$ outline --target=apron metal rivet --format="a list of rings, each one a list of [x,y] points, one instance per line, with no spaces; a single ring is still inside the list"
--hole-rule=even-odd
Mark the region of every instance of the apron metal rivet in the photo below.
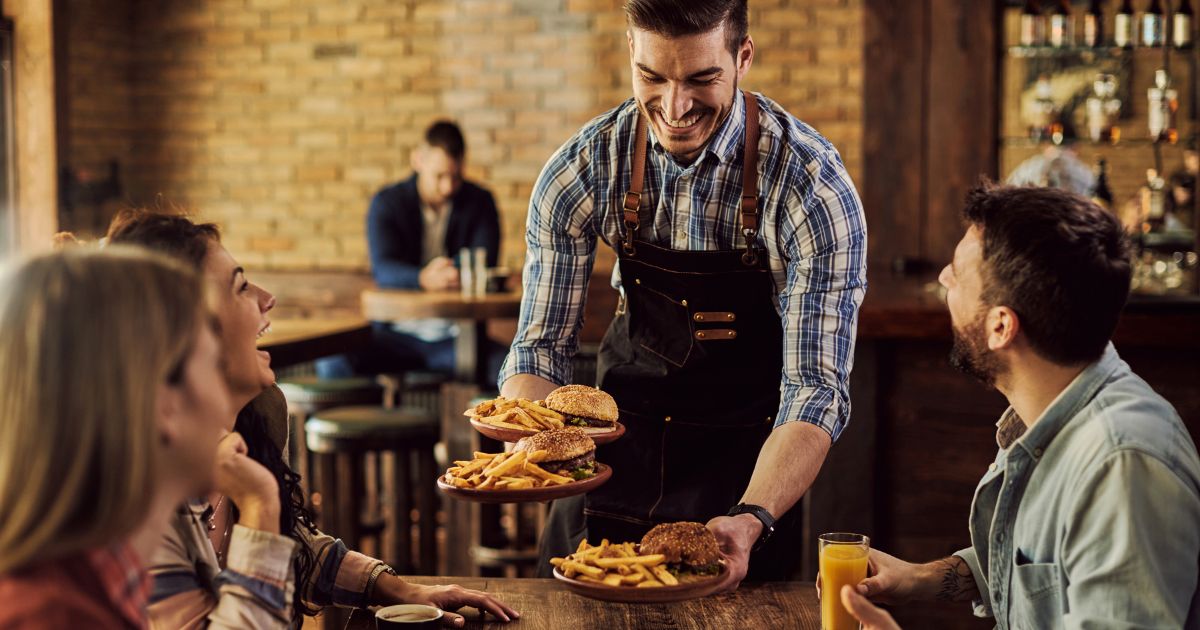
[[[725,316],[728,318],[726,319],[730,321],[734,320],[735,316],[733,313],[729,313]]]
[[[728,337],[734,337],[736,333],[733,331],[728,331],[727,334]]]
[[[697,338],[702,339],[703,339],[706,337],[706,333],[702,332],[698,332],[697,334]]]
[[[695,317],[696,321],[704,321],[704,316],[700,314],[697,314]]]
[[[686,299],[681,301],[681,305],[685,307],[688,306],[688,303]]]
[[[670,422],[671,420],[671,416],[667,416],[664,418],[664,422]]]
[[[640,279],[635,279],[635,284],[640,285],[641,283]]]

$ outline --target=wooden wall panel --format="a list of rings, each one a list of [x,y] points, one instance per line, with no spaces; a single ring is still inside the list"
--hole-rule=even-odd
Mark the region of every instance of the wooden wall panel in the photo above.
[[[924,185],[925,61],[927,42],[926,0],[918,2],[896,2],[892,0],[867,0],[865,4],[864,25],[865,32],[863,101],[864,105],[864,178],[861,192],[869,231],[869,257],[872,262],[888,263],[898,257],[917,257],[921,255],[920,230],[925,210]]]

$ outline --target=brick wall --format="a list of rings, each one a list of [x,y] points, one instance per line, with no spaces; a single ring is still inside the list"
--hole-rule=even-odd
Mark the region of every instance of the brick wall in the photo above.
[[[368,199],[379,187],[408,175],[408,153],[429,121],[442,116],[458,119],[468,138],[468,175],[492,189],[502,210],[505,262],[518,268],[523,257],[524,219],[533,182],[548,156],[585,122],[631,94],[621,0],[226,0],[151,2],[120,0],[135,7],[130,39],[135,56],[128,95],[111,94],[132,101],[137,130],[127,135],[117,112],[94,111],[71,118],[72,148],[92,161],[127,151],[107,131],[121,129],[120,139],[133,138],[126,188],[132,201],[147,202],[159,193],[223,224],[230,249],[248,266],[273,269],[366,269],[366,248],[363,224]],[[855,179],[861,178],[862,0],[751,0],[751,31],[758,44],[758,56],[745,87],[766,93],[828,136],[839,147]]]

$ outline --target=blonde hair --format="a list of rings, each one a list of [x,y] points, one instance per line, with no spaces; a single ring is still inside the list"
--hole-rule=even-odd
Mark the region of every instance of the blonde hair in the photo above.
[[[194,272],[163,256],[135,248],[111,247],[101,250],[73,248],[33,258],[8,270],[0,279],[0,574],[34,561],[55,558],[114,543],[128,536],[144,521],[157,478],[156,401],[160,383],[179,382],[204,312],[201,280]]]

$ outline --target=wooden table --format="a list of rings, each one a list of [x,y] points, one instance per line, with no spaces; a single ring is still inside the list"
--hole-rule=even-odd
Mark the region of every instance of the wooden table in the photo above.
[[[367,344],[371,338],[369,322],[359,318],[333,319],[272,320],[270,333],[258,340],[257,347],[271,353],[271,366],[276,369],[307,362],[323,357],[348,351]]]
[[[495,383],[487,383],[485,352],[487,336],[486,325],[490,319],[515,319],[520,313],[521,291],[490,294],[476,298],[464,298],[460,292],[446,291],[437,292],[413,290],[371,288],[363,291],[361,296],[362,310],[365,317],[373,321],[399,321],[437,318],[455,320],[460,326],[455,342],[455,374],[458,379],[491,388]]]
[[[406,580],[420,584],[456,584],[492,593],[522,614],[521,620],[508,624],[495,622],[492,617],[479,621],[473,608],[463,609],[468,618],[467,628],[546,630],[579,630],[595,628],[642,628],[699,629],[720,628],[820,630],[820,609],[813,583],[800,582],[743,584],[736,592],[671,604],[616,604],[594,600],[573,594],[552,580],[543,579],[406,577]],[[346,630],[375,630],[373,611],[355,610]]]

